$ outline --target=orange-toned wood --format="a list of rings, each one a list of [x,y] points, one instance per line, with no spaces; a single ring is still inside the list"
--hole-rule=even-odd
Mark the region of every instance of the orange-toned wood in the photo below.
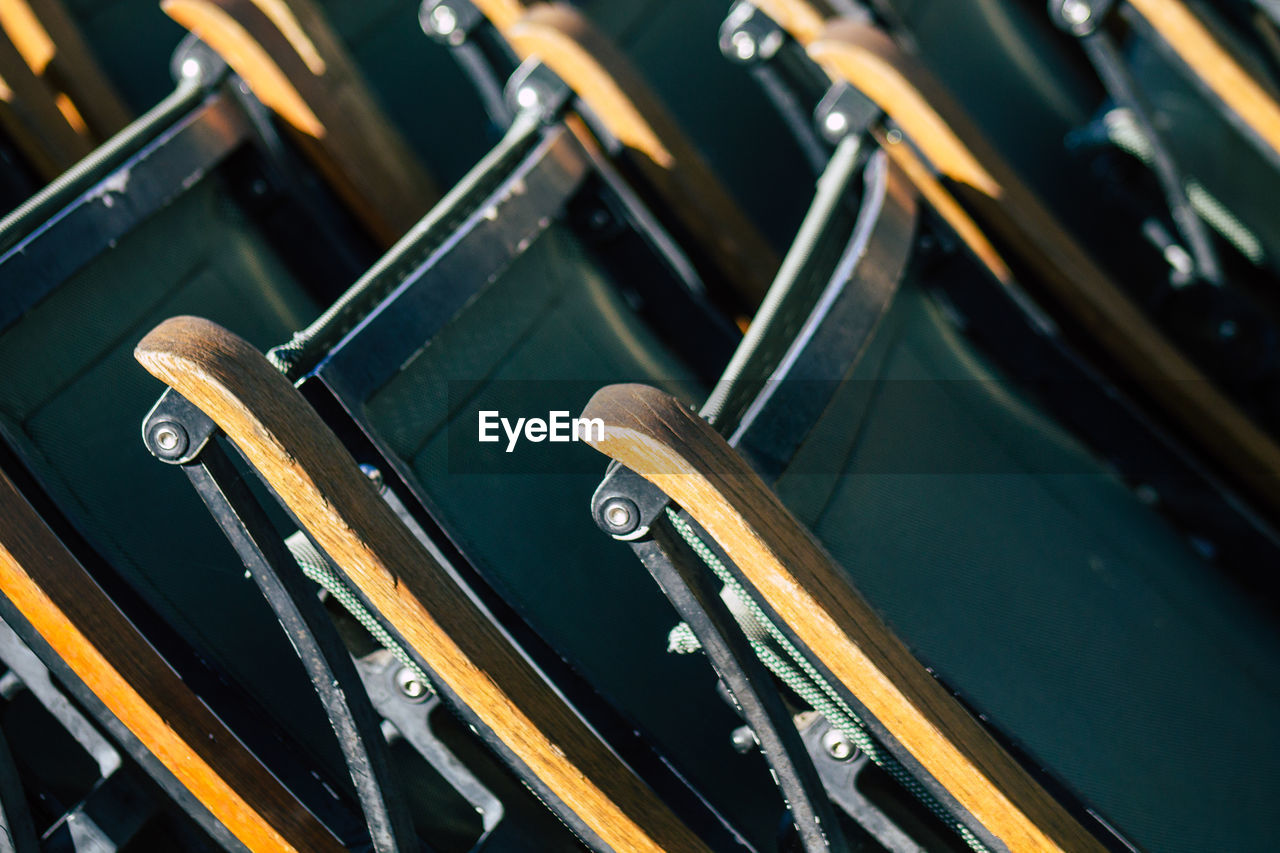
[[[1028,775],[954,699],[889,630],[822,549],[745,462],[710,425],[666,393],[642,385],[614,385],[595,393],[582,416],[604,421],[603,438],[589,436],[594,446],[655,484],[696,519],[741,570],[743,575],[805,644],[907,751],[984,827],[1012,851],[1100,851],[1104,848]]]
[[[904,54],[885,34],[867,25],[849,21],[833,21],[808,48],[812,57],[872,98],[951,185],[957,197],[1002,255],[1030,274],[1019,281],[1063,314],[1107,354],[1133,391],[1155,405],[1275,517],[1280,517],[1280,447],[1174,346],[1075,241],[1013,173],[979,131],[922,65]]]
[[[131,120],[131,113],[121,100],[60,0],[0,0],[0,24],[34,73],[50,88],[72,127],[84,127],[94,142],[101,142],[118,132]]]
[[[817,37],[825,25],[828,16],[824,10],[805,0],[751,0],[751,4],[761,11],[803,46],[807,45]]]
[[[625,146],[633,162],[682,227],[735,287],[746,308],[755,308],[767,290],[779,263],[776,254],[743,213],[680,127],[628,59],[580,13],[567,5],[540,3],[499,31],[522,59],[535,56],[569,85],[614,137]]]
[[[341,851],[339,841],[259,762],[185,684],[103,592],[4,473],[0,471],[0,590],[74,673],[159,761],[243,844],[253,851]]]
[[[342,44],[311,0],[163,0],[161,6],[168,15],[212,46],[245,81],[259,99],[295,129],[300,146],[369,231],[384,247],[392,244],[426,213],[439,196],[438,190],[398,132],[390,125]]]
[[[402,523],[361,473],[354,459],[289,381],[246,342],[204,319],[182,317],[168,320],[144,337],[134,354],[146,368],[208,414],[237,446],[336,564],[438,675],[548,788],[609,846],[618,851],[703,851],[705,847],[563,701]]]
[[[82,132],[73,127],[59,106],[55,96],[31,69],[5,32],[0,31],[0,128],[12,142],[35,171],[46,180],[52,180],[92,150],[93,144],[87,132]]]
[[[1175,51],[1208,88],[1252,130],[1262,143],[1280,155],[1280,103],[1239,62],[1194,13],[1180,0],[1126,0]]]

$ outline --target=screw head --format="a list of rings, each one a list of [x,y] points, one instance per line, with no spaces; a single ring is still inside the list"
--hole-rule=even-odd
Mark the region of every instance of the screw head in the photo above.
[[[856,748],[848,739],[844,733],[835,729],[831,729],[823,735],[822,744],[829,756],[838,761],[845,761],[851,759],[857,752]]]
[[[1069,23],[1077,26],[1086,23],[1092,15],[1092,10],[1088,4],[1082,0],[1065,0],[1062,6],[1062,14],[1065,20]]]
[[[745,62],[749,61],[755,57],[758,51],[758,46],[753,36],[749,33],[745,31],[739,30],[732,35],[730,39],[730,44],[732,45],[735,57],[740,61]]]
[[[520,88],[516,94],[516,100],[518,105],[524,109],[532,109],[538,106],[542,99],[540,93],[535,86],[527,85]]]
[[[429,21],[432,28],[438,35],[448,37],[457,29],[458,19],[455,10],[447,4],[442,3],[438,5],[430,12]]]
[[[198,60],[194,58],[187,58],[181,63],[180,72],[183,78],[191,79],[198,78],[201,74],[201,66]]]
[[[186,452],[189,441],[186,431],[178,424],[171,421],[160,421],[152,426],[150,432],[151,443],[156,454],[166,459],[178,459]]]
[[[359,467],[361,471],[374,485],[379,492],[383,491],[385,487],[385,482],[382,472],[376,467],[370,464],[365,463],[361,463]]]
[[[744,725],[734,729],[731,733],[731,744],[734,750],[740,754],[747,754],[757,747],[758,743],[752,729],[748,726]]]
[[[626,498],[614,497],[606,501],[601,510],[601,517],[609,532],[616,534],[625,534],[633,531],[639,526],[639,511],[635,503]]]
[[[429,691],[427,686],[413,671],[403,666],[397,672],[395,676],[396,685],[404,696],[410,700],[419,701],[427,698]]]
[[[828,134],[835,136],[842,134],[846,131],[849,125],[848,117],[842,112],[838,111],[832,111],[826,117],[824,121],[824,127]]]

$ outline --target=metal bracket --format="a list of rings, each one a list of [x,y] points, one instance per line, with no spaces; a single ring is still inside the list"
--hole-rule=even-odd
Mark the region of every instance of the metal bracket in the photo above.
[[[848,83],[838,82],[831,86],[814,110],[814,122],[818,132],[828,143],[835,145],[850,135],[860,135],[866,132],[883,113],[880,107]]]
[[[592,496],[592,514],[596,523],[602,530],[620,541],[631,541],[647,535],[651,525],[663,512],[670,503],[669,498],[654,485],[626,467],[615,462],[611,464],[604,478]]]
[[[770,18],[746,0],[739,0],[732,8],[719,30],[718,45],[722,54],[731,61],[746,65],[771,60],[785,42],[787,37],[784,31]]]
[[[162,395],[144,419],[142,425],[143,441],[149,451],[158,459],[169,464],[186,464],[198,457],[217,429],[213,421],[199,409],[170,387]]]
[[[513,114],[535,112],[545,124],[554,123],[568,106],[574,94],[567,84],[553,71],[535,57],[531,57],[519,65],[506,84],[504,91],[504,100]]]
[[[476,27],[486,22],[484,15],[468,0],[424,0],[419,8],[419,22],[424,32],[433,39],[451,47],[456,47],[465,43]]]

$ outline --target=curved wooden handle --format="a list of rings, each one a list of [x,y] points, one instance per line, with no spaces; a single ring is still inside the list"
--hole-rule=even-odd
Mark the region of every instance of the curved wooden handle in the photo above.
[[[589,728],[496,629],[378,495],[345,448],[291,384],[246,342],[207,320],[182,316],[167,321],[145,336],[134,353],[145,368],[207,413],[239,448],[332,559],[438,675],[549,789],[608,845],[618,851],[705,850],[704,846]]]
[[[391,245],[421,217],[439,197],[438,191],[403,139],[377,107],[376,100],[321,13],[306,0],[163,0],[160,7],[174,20],[204,40],[243,78],[258,98],[300,133],[305,152],[375,237],[384,245]]]
[[[1128,4],[1139,13],[1193,71],[1210,91],[1238,116],[1274,154],[1280,155],[1280,104],[1236,59],[1231,53],[1181,0],[1127,0]]]
[[[530,7],[524,14],[499,30],[521,59],[536,57],[557,74],[583,101],[615,137],[631,152],[639,169],[685,229],[697,241],[752,309],[763,297],[778,266],[778,258],[738,206],[683,131],[626,56],[578,11],[564,4],[541,3]]]
[[[254,851],[342,851],[340,842],[262,765],[184,683],[82,567],[4,473],[0,471],[0,590],[77,676],[156,758],[244,845]]]
[[[695,518],[725,551],[752,585],[805,644],[891,734],[981,824],[1012,851],[1102,851],[1101,845],[1043,790],[938,683],[887,628],[821,548],[764,483],[711,426],[664,392],[643,385],[614,385],[595,393],[582,416],[604,420],[604,435],[592,445],[654,483]]]

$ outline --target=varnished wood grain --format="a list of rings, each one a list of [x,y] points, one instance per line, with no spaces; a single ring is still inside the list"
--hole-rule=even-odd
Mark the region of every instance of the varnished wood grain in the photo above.
[[[582,416],[604,420],[604,436],[592,445],[654,483],[697,520],[800,639],[890,733],[981,824],[1012,851],[1102,851],[1102,847],[1045,792],[928,673],[874,613],[832,561],[745,462],[712,427],[666,393],[641,385],[614,385],[596,392]]]
[[[1181,0],[1126,0],[1174,50],[1207,87],[1254,132],[1264,145],[1280,156],[1280,104],[1239,62],[1194,13]]]
[[[347,451],[291,384],[247,343],[208,321],[184,316],[166,321],[141,340],[135,355],[146,368],[208,414],[245,455],[339,567],[441,678],[548,788],[616,851],[699,851],[706,848],[630,770],[612,753],[507,641],[383,501]]]
[[[1143,398],[1153,403],[1229,474],[1232,481],[1262,503],[1273,517],[1280,517],[1280,447],[1174,346],[1076,242],[1027,189],[948,94],[917,60],[904,54],[885,34],[870,26],[850,21],[833,21],[809,47],[810,56],[875,100],[951,185],[968,212],[1001,252],[1032,274],[1019,282],[1064,314],[1110,357],[1122,378]]]
[[[163,0],[162,7],[169,16],[210,44],[247,83],[256,96],[299,132],[299,145],[379,243],[389,247],[429,210],[440,194],[405,142],[379,109],[376,101],[341,43],[311,0]]]
[[[626,56],[606,37],[597,31],[580,12],[564,4],[537,3],[499,31],[521,58],[536,57],[564,80],[615,138],[623,144],[639,171],[680,224],[738,292],[747,309],[755,307],[763,297],[778,266],[779,259],[714,174],[702,156]]]
[[[73,126],[80,120],[96,142],[102,142],[124,128],[132,116],[112,85],[60,0],[0,0],[0,23],[32,70],[49,87]]]
[[[343,849],[333,835],[259,762],[183,682],[92,579],[4,473],[0,471],[0,590],[74,673],[134,735],[232,834],[253,851],[338,851]]]
[[[6,33],[0,29],[0,127],[35,171],[46,180],[52,180],[92,150],[93,143],[87,131],[74,128],[58,105],[55,95],[31,69]]]

